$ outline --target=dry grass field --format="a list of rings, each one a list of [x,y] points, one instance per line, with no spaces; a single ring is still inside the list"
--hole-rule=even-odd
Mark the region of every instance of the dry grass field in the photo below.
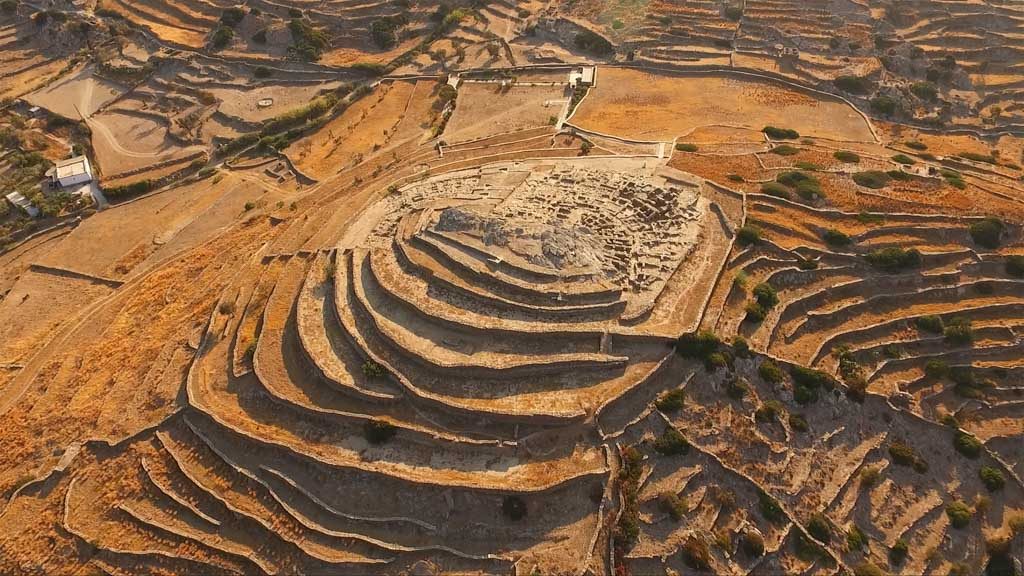
[[[767,125],[791,128],[805,135],[840,141],[873,141],[872,135],[864,118],[848,105],[837,100],[823,98],[767,81],[732,75],[687,75],[655,74],[629,69],[603,68],[599,73],[597,83],[570,121],[584,129],[639,140],[671,140],[677,137],[683,137],[696,128],[708,126],[730,126],[758,130]]]

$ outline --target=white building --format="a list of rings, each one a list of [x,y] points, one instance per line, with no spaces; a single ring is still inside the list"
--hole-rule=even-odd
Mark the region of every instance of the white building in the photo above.
[[[64,160],[58,161],[55,166],[46,172],[46,176],[50,178],[51,184],[61,187],[66,187],[91,181],[93,177],[90,164],[87,157],[83,156],[77,156]]]
[[[592,66],[584,66],[571,71],[569,75],[569,83],[573,88],[580,87],[592,87],[595,83],[595,78],[596,68]]]
[[[18,192],[10,192],[5,197],[11,204],[27,213],[31,217],[37,217],[39,214],[39,210],[24,196]]]

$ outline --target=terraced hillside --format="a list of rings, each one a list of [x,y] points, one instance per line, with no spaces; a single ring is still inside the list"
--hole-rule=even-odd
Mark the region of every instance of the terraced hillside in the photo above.
[[[17,83],[0,113],[0,180],[46,209],[38,219],[3,205],[0,252],[0,574],[470,574],[1019,575],[1024,554],[1024,141],[1016,121],[1017,7],[1009,1],[712,1],[255,2],[101,0],[62,8],[0,2],[0,77]],[[35,190],[47,161],[89,155],[106,198]]]

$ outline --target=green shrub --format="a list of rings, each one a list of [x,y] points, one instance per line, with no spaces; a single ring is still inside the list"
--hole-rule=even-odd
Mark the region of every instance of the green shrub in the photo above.
[[[589,30],[585,30],[575,35],[574,42],[577,48],[603,56],[613,54],[614,48],[610,42],[601,36]]]
[[[986,248],[994,249],[999,247],[1005,227],[1001,220],[994,218],[987,218],[972,224],[969,229],[970,234],[975,243]]]
[[[784,373],[777,363],[770,359],[765,359],[760,365],[758,369],[758,374],[766,383],[775,384],[781,383],[784,378]]]
[[[756,244],[762,239],[762,233],[760,229],[751,225],[744,225],[737,232],[737,242],[742,246],[746,246]]]
[[[917,82],[912,84],[910,89],[911,93],[922,100],[931,101],[935,100],[938,95],[938,90],[936,86],[929,82]]]
[[[230,43],[234,36],[232,28],[225,26],[220,26],[213,34],[211,38],[211,46],[215,49],[222,49]]]
[[[859,155],[851,151],[840,150],[833,153],[835,159],[845,163],[859,163],[861,159]]]
[[[873,170],[854,173],[852,177],[856,184],[871,189],[880,189],[886,187],[889,183],[891,179],[889,175],[884,172]]]
[[[881,468],[878,466],[865,466],[861,471],[859,476],[862,484],[865,486],[872,486],[877,482],[881,475]]]
[[[860,77],[849,75],[837,77],[834,81],[835,86],[841,90],[851,93],[860,95],[870,93],[874,88],[873,83],[868,79],[864,77]]]
[[[739,21],[742,17],[744,12],[742,7],[740,6],[731,5],[726,7],[724,13],[726,18],[732,21]]]
[[[727,383],[726,394],[731,398],[735,400],[742,400],[750,391],[750,386],[744,379],[735,379]]]
[[[775,498],[760,490],[758,496],[760,512],[765,519],[774,524],[784,524],[787,520],[785,513]]]
[[[982,452],[982,443],[974,436],[968,433],[961,431],[957,431],[954,436],[954,446],[956,450],[966,457],[972,459],[978,458]]]
[[[937,315],[928,315],[919,317],[915,320],[915,324],[918,330],[938,334],[943,333],[944,329],[944,323],[941,317]]]
[[[928,146],[922,142],[914,140],[916,141],[908,141],[903,144],[912,149],[920,151],[927,150]]]
[[[674,146],[676,150],[684,152],[698,152],[698,147],[696,144],[688,143],[678,143]]]
[[[527,509],[525,501],[520,497],[516,495],[510,495],[503,498],[502,507],[503,513],[510,519],[514,521],[518,521],[527,515]]]
[[[968,526],[973,516],[973,512],[967,504],[962,501],[957,500],[947,505],[946,509],[946,513],[950,520],[952,526],[958,529],[962,529]]]
[[[1005,478],[1002,472],[998,469],[994,467],[985,465],[979,471],[979,476],[982,482],[989,491],[1000,491],[1005,485]]]
[[[993,154],[982,154],[970,152],[962,152],[957,154],[959,157],[978,162],[996,165],[998,164],[998,158]]]
[[[796,147],[786,144],[782,144],[774,147],[769,151],[772,153],[781,156],[791,156],[799,153],[800,149]]]
[[[727,179],[732,182],[740,183],[745,182],[745,178],[741,175],[737,174],[728,174]]]
[[[658,398],[655,402],[656,408],[663,412],[676,412],[683,408],[685,399],[685,391],[682,389],[675,389]]]
[[[265,44],[267,41],[267,31],[264,27],[264,29],[260,29],[255,32],[251,38],[254,43],[261,44]]]
[[[831,539],[831,525],[827,518],[822,513],[815,513],[810,519],[807,524],[807,531],[812,537],[823,543],[829,543]]]
[[[748,343],[745,338],[739,335],[735,335],[731,343],[736,355],[742,358],[747,358],[752,354]]]
[[[877,113],[885,115],[893,115],[898,110],[898,102],[889,96],[876,96],[870,100],[870,108]]]
[[[854,524],[848,531],[846,536],[847,544],[847,549],[852,552],[860,551],[868,545],[868,537]]]
[[[689,442],[678,431],[673,428],[668,428],[660,437],[655,440],[653,448],[660,454],[666,456],[683,455],[687,454],[690,448]]]
[[[891,170],[886,172],[886,175],[890,177],[892,180],[903,181],[910,181],[915,177],[911,174],[907,173],[900,170]]]
[[[239,7],[230,7],[223,10],[220,20],[226,26],[234,27],[241,23],[245,16],[245,11]]]
[[[765,194],[785,199],[791,199],[791,194],[788,188],[776,182],[766,182],[761,185],[761,192]]]
[[[711,354],[717,351],[722,342],[714,333],[707,331],[699,331],[701,332],[684,334],[677,339],[676,346],[676,352],[684,357],[691,358],[706,358]]]
[[[770,423],[777,422],[785,411],[781,403],[774,400],[770,400],[765,402],[755,410],[755,421],[763,423]]]
[[[756,324],[762,322],[767,315],[767,311],[760,304],[755,301],[753,301],[746,304],[745,311],[744,321],[750,322]]]
[[[926,376],[933,378],[943,378],[949,374],[949,365],[943,360],[934,359],[927,362],[924,369]]]
[[[684,498],[682,498],[674,493],[665,491],[659,495],[659,504],[662,510],[668,514],[674,520],[678,522],[682,519],[689,510],[688,501]]]
[[[744,533],[740,542],[740,548],[747,557],[754,558],[758,558],[764,555],[765,549],[765,545],[763,535],[752,529],[747,529]]]
[[[966,318],[958,318],[951,319],[945,327],[943,333],[946,342],[952,345],[966,345],[973,342],[973,331],[971,321]]]
[[[1011,255],[1006,257],[1005,268],[1006,272],[1008,275],[1020,278],[1024,276],[1024,255]]]
[[[922,468],[927,471],[927,465],[922,466],[923,461],[913,448],[909,445],[901,441],[897,440],[892,442],[889,446],[888,451],[890,458],[896,465],[913,467],[916,471]]]
[[[892,160],[900,164],[907,165],[912,165],[916,163],[916,160],[904,154],[898,154],[893,156],[892,155]]]
[[[806,432],[810,429],[807,421],[804,416],[797,414],[790,414],[788,418],[788,422],[791,429],[800,432]]]
[[[890,549],[889,554],[890,562],[895,565],[902,565],[908,554],[908,544],[902,539],[898,539]]]
[[[18,4],[17,0],[3,0],[0,4],[0,11],[9,14],[16,12]],[[97,15],[99,12],[97,9]]]
[[[817,171],[822,169],[821,166],[812,162],[804,161],[798,161],[794,163],[796,167],[802,170],[813,171]]]
[[[843,247],[848,246],[852,243],[852,239],[846,234],[840,231],[833,229],[829,229],[824,232],[823,237],[824,241],[829,245],[835,247]]]
[[[409,22],[403,14],[397,16],[378,18],[370,23],[369,30],[371,39],[379,48],[387,50],[393,47],[397,42],[397,33],[400,28]]]
[[[884,223],[885,219],[884,215],[875,213],[864,212],[860,212],[856,217],[858,222],[864,224],[879,224]]]
[[[264,66],[257,66],[254,70],[253,74],[257,78],[263,79],[272,76],[273,72],[271,69]]]
[[[367,360],[362,364],[361,369],[364,375],[371,378],[379,378],[386,375],[386,369],[380,364],[371,360]]]
[[[315,61],[319,59],[322,53],[330,44],[325,33],[312,27],[309,23],[299,17],[294,17],[289,22],[288,26],[292,39],[292,44],[289,48],[289,52],[306,61]]]
[[[770,284],[766,283],[760,283],[754,287],[753,294],[759,304],[766,309],[770,309],[780,302],[776,291]]]
[[[366,440],[372,444],[379,445],[387,442],[394,437],[398,430],[394,425],[383,421],[375,420],[367,420],[364,424],[363,429]]]
[[[707,355],[704,364],[707,371],[712,372],[725,368],[730,364],[724,353],[718,352]]]
[[[765,126],[762,131],[771,139],[780,140],[794,140],[799,138],[800,134],[795,130],[784,128],[779,128],[772,126]]]
[[[896,273],[921,266],[920,265],[922,260],[920,252],[915,249],[906,250],[898,247],[890,247],[875,250],[865,255],[865,258],[872,266],[888,273]]]

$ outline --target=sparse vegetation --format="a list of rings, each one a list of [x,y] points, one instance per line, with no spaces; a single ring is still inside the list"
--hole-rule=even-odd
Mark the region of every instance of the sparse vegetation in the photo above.
[[[683,408],[685,399],[685,391],[680,388],[668,392],[656,400],[655,404],[658,410],[669,413],[676,412]]]
[[[823,237],[824,241],[829,245],[835,247],[840,248],[848,246],[852,243],[852,239],[846,234],[838,230],[833,229],[829,229],[824,232]]]
[[[920,267],[922,260],[920,252],[915,249],[905,249],[897,247],[890,247],[875,250],[865,255],[865,259],[873,266],[878,269],[888,273],[897,273]]]
[[[947,505],[945,510],[948,517],[953,528],[960,529],[966,528],[970,523],[973,517],[974,512],[964,501],[956,500]]]
[[[502,506],[502,511],[506,517],[514,521],[519,521],[527,515],[527,507],[525,502],[521,497],[514,495],[503,497]]]
[[[378,445],[386,443],[392,439],[397,433],[398,429],[390,423],[378,420],[367,420],[364,424],[364,437],[370,444]]]
[[[655,440],[654,445],[655,451],[664,456],[686,455],[691,447],[689,443],[678,431],[673,428],[668,428],[660,437]]]
[[[834,152],[833,156],[835,159],[845,163],[859,163],[861,159],[859,155],[851,151],[842,150]]]
[[[1005,226],[1001,220],[994,218],[986,218],[972,224],[969,229],[970,234],[975,243],[985,248],[994,249],[998,248],[1002,241],[1002,236],[1005,230]]]
[[[687,500],[679,496],[672,492],[662,492],[658,497],[660,508],[674,520],[678,522],[689,512],[689,506]]]
[[[878,189],[885,188],[890,182],[891,178],[887,173],[875,170],[870,170],[855,173],[852,177],[856,184],[871,189]]]
[[[692,153],[698,151],[698,147],[696,144],[688,143],[677,143],[675,146],[676,150],[684,152],[688,152]]]
[[[762,240],[762,233],[759,228],[749,225],[745,225],[738,230],[736,235],[737,243],[742,246],[747,246],[756,244]]]

